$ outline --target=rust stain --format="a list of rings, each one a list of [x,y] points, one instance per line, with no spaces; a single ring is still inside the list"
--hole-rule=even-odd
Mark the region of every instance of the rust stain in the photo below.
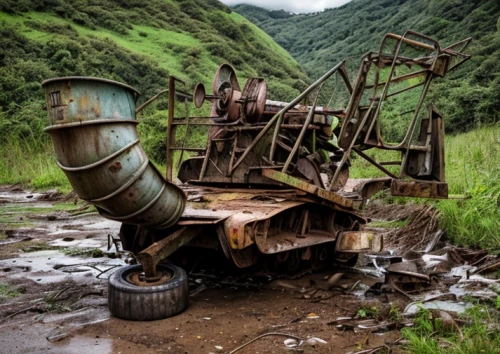
[[[232,227],[230,230],[230,243],[232,248],[237,249],[238,247],[238,237],[239,229],[236,227]]]
[[[120,161],[116,162],[110,165],[109,168],[110,172],[115,173],[119,172],[122,168],[122,166],[120,162],[118,162]]]

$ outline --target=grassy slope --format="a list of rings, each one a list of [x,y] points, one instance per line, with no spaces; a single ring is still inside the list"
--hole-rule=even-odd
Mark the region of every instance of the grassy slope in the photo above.
[[[497,19],[500,15],[500,4],[495,0],[472,1],[462,0],[354,0],[343,6],[316,14],[296,15],[281,19],[273,18],[273,11],[268,11],[248,5],[237,5],[233,10],[249,18],[292,54],[311,73],[320,73],[325,71],[333,64],[347,57],[358,56],[370,50],[374,50],[374,40],[376,45],[386,32],[401,33],[408,29],[419,31],[435,37],[444,43],[456,41],[469,36],[479,39],[496,30]]]
[[[448,231],[448,236],[455,244],[488,249],[495,253],[500,252],[500,186],[498,182],[500,178],[500,123],[454,136],[450,135],[446,136],[445,154],[446,174],[450,194],[459,195],[464,195],[467,199],[434,201],[430,200],[419,200],[435,204],[441,213],[441,226]],[[371,165],[360,158],[354,160],[351,170],[351,177],[360,178],[379,176],[384,176],[381,172]],[[376,151],[367,153],[382,162],[398,157],[386,151]],[[397,202],[407,202],[405,198],[398,198]]]
[[[259,39],[265,48],[265,49],[284,57],[287,58],[291,61],[295,61],[295,60],[288,51],[287,51],[281,46],[276,43],[271,36],[266,33],[262,31],[254,24],[250,22],[244,17],[237,13],[233,12],[231,14],[231,18],[238,23],[247,23],[249,27],[259,35]]]
[[[270,89],[270,94],[282,99],[287,95],[295,95],[304,87],[307,77],[294,59],[261,30],[217,1],[163,0],[122,2],[111,0],[92,1],[92,6],[86,1],[73,2],[64,0],[38,2],[27,1],[0,3],[0,139],[5,142],[0,148],[0,183],[30,183],[36,187],[60,186],[69,188],[65,178],[55,165],[48,136],[42,132],[47,123],[41,81],[51,77],[76,75],[105,77],[130,84],[143,93],[140,103],[167,86],[168,75],[174,75],[188,83],[186,90],[190,91],[196,82],[201,81],[209,86],[217,67],[223,62],[232,63],[237,70],[242,87],[247,76],[266,76]],[[165,103],[160,102],[156,109],[149,109],[142,118],[141,133],[147,152],[160,163],[163,157],[164,124],[165,112],[161,113],[158,109],[165,109]]]
[[[74,23],[70,20],[51,13],[39,12],[30,12],[19,14],[10,14],[0,11],[0,21],[4,24],[17,24],[16,31],[30,40],[43,44],[56,39],[67,39],[67,33],[60,34],[52,32],[46,28],[34,28],[33,22],[39,27],[56,25],[61,26],[69,26],[81,37],[95,38],[109,40],[129,52],[146,57],[160,68],[164,69],[169,73],[193,84],[198,80],[202,80],[207,83],[211,82],[215,71],[221,62],[231,60],[213,54],[206,47],[205,41],[184,30],[159,28],[142,24],[130,24],[130,29],[124,34],[105,28],[94,29]],[[260,75],[259,69],[269,70],[266,54],[272,53],[281,67],[283,73],[282,78],[271,76],[270,81],[282,81],[290,77],[302,83],[307,79],[296,62],[287,51],[275,43],[273,39],[238,14],[233,13],[229,15],[219,11],[220,16],[225,17],[224,20],[230,23],[243,25],[250,30],[242,40],[232,40],[222,36],[215,38],[221,42],[228,45],[242,55],[242,46],[248,51],[253,54],[258,54],[248,63],[242,63],[241,67],[235,66],[241,75]],[[198,49],[202,52],[196,66],[198,70],[195,76],[186,72],[182,62],[189,51]],[[252,44],[256,43],[263,47],[256,50]],[[261,62],[262,66],[252,65],[257,62]]]
[[[494,126],[481,128],[461,135],[448,138],[446,159],[447,167],[447,177],[452,193],[465,193],[470,198],[459,202],[450,200],[439,202],[438,207],[441,212],[441,226],[448,230],[448,235],[455,243],[484,248],[496,252],[500,252],[500,187],[498,183],[500,176],[500,124]]]
[[[183,71],[182,65],[183,51],[186,52],[190,49],[201,47],[201,42],[186,32],[178,32],[155,28],[143,25],[132,25],[126,36],[104,28],[93,30],[87,27],[78,25],[50,13],[29,12],[22,15],[12,15],[0,12],[0,21],[9,24],[16,24],[18,33],[38,43],[45,44],[57,37],[64,38],[65,34],[59,35],[30,27],[26,22],[27,19],[48,25],[53,24],[72,27],[80,37],[93,37],[105,40],[109,40],[125,50],[145,57],[155,62],[158,67],[183,80],[190,81],[190,77]],[[217,59],[204,52],[201,58],[199,66],[200,70],[199,78],[209,83],[219,64]]]

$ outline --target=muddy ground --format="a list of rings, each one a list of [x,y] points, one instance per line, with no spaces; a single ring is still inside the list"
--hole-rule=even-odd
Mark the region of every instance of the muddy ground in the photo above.
[[[120,266],[126,265],[130,258],[118,250],[112,240],[118,238],[119,224],[102,218],[89,207],[75,201],[72,196],[63,199],[55,193],[34,194],[9,185],[0,189],[0,353],[13,353],[228,353],[258,336],[269,334],[241,349],[237,353],[287,353],[291,351],[307,353],[354,353],[388,344],[394,353],[405,351],[403,346],[393,344],[401,337],[398,328],[412,321],[398,319],[396,327],[392,317],[404,312],[406,306],[416,299],[388,287],[383,275],[365,258],[358,260],[358,268],[368,269],[371,275],[361,274],[355,270],[337,269],[319,273],[309,272],[297,279],[252,276],[247,274],[225,274],[223,269],[210,269],[202,264],[190,271],[190,307],[179,315],[165,320],[150,322],[128,322],[112,317],[107,308],[107,277]],[[470,292],[458,283],[459,275],[446,283],[455,286],[454,291],[436,287],[419,294],[418,300],[439,297],[452,298],[459,308],[465,306],[460,297]],[[400,208],[387,214],[392,220],[414,214],[416,210]],[[376,228],[383,231],[381,208],[375,206],[371,212],[379,222]],[[288,334],[305,341],[295,349],[291,340],[281,334]],[[352,317],[357,319],[339,327],[338,318]],[[380,286],[367,290],[378,281]],[[387,235],[394,235],[398,231],[390,230]]]

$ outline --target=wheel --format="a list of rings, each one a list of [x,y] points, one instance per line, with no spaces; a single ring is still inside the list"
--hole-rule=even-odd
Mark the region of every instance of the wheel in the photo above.
[[[111,275],[109,279],[108,290],[108,304],[110,312],[116,317],[126,320],[141,321],[147,321],[163,319],[176,315],[183,311],[188,306],[188,288],[187,273],[181,268],[170,264],[166,265],[160,263],[157,267],[157,273],[162,276],[156,281],[152,283],[148,283],[142,279],[143,270],[141,265],[135,265],[123,267]]]

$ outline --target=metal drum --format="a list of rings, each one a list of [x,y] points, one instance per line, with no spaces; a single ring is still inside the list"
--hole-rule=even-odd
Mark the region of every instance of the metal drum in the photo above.
[[[43,81],[51,126],[44,129],[51,135],[59,167],[64,171],[72,186],[81,198],[94,204],[102,216],[129,224],[143,225],[155,228],[167,228],[176,223],[184,210],[186,198],[183,192],[175,185],[166,181],[149,160],[140,144],[136,128],[136,102],[140,93],[130,86],[114,81],[88,77],[65,77]]]

